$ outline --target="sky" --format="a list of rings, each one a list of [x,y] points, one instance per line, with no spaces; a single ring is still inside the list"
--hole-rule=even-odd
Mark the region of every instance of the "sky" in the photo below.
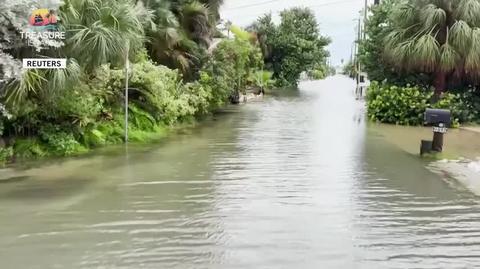
[[[365,0],[225,0],[221,10],[221,15],[222,19],[231,21],[235,24],[241,26],[246,26],[252,23],[260,16],[265,13],[271,13],[275,16],[275,21],[279,22],[278,13],[287,8],[299,6],[302,7],[310,7],[315,13],[322,34],[330,37],[332,41],[328,48],[331,54],[330,60],[333,65],[340,65],[342,58],[347,62],[351,55],[352,45],[355,39],[356,33],[356,27],[360,13],[365,4]],[[373,0],[368,0],[368,4],[373,3]]]

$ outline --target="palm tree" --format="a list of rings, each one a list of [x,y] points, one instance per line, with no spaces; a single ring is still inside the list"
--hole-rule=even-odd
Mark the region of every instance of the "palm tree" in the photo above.
[[[435,94],[439,95],[447,89],[447,82],[450,78],[465,79],[476,79],[480,77],[480,0],[406,0],[395,5],[394,10],[390,17],[391,32],[386,36],[385,45],[385,53],[390,62],[399,69],[425,72],[433,75]]]
[[[181,71],[183,74],[187,74],[194,62],[192,53],[195,49],[196,43],[189,39],[187,35],[181,26],[177,16],[174,12],[174,8],[171,1],[157,0],[144,0],[147,7],[153,11],[154,16],[153,20],[154,24],[150,27],[146,27],[147,39],[148,37],[147,48],[151,58],[156,62]]]
[[[144,38],[143,25],[150,18],[145,15],[150,13],[137,7],[129,0],[65,0],[60,13],[62,22],[67,33],[66,52],[69,56],[77,59],[81,66],[85,67],[87,70],[91,70],[100,65],[106,63],[116,63],[121,62],[123,56],[128,49],[134,51],[143,47]]]
[[[90,72],[98,66],[105,63],[118,63],[122,61],[122,57],[128,48],[132,51],[143,47],[144,38],[142,25],[150,18],[149,11],[138,5],[134,6],[130,0],[65,0],[64,5],[60,8],[61,28],[67,32],[67,37],[64,48],[46,49],[39,52],[23,49],[24,57],[53,57],[68,58],[66,69],[44,70],[25,70],[21,76],[7,83],[2,97],[7,104],[14,107],[27,98],[33,98],[44,100],[53,96],[66,88],[68,83],[73,83],[77,82],[83,71]]]
[[[183,29],[185,30],[189,37],[197,43],[207,48],[208,48],[214,33],[214,27],[215,23],[212,24],[210,14],[209,8],[205,5],[197,1],[193,1],[183,6],[181,13],[181,21]]]

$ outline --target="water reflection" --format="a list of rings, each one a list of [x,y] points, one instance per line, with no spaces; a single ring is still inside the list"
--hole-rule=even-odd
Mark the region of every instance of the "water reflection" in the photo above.
[[[480,230],[479,199],[463,188],[451,184],[426,168],[428,163],[415,156],[419,138],[429,130],[367,124],[362,103],[354,100],[352,92],[353,82],[338,75],[325,81],[302,83],[301,90],[270,97],[264,102],[232,108],[199,126],[172,137],[155,146],[131,146],[126,156],[121,148],[66,161],[33,165],[25,168],[4,170],[1,177],[10,181],[0,185],[0,258],[4,268],[337,268],[472,268],[480,263]],[[452,132],[447,143],[452,152],[463,152],[464,144],[457,142],[470,134]],[[480,146],[470,143],[470,149]]]

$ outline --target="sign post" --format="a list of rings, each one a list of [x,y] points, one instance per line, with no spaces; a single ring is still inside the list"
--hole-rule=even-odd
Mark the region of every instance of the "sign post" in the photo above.
[[[125,58],[125,143],[128,143],[128,106],[129,100],[128,101],[128,96],[129,72],[129,45],[127,42],[127,46]]]

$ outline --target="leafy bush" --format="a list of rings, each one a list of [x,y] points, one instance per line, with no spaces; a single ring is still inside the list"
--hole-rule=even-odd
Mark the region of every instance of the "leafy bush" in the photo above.
[[[372,82],[367,92],[367,107],[369,118],[380,122],[404,125],[419,125],[423,123],[424,113],[427,108],[433,108],[448,109],[452,111],[452,119],[454,127],[460,123],[476,121],[479,119],[479,110],[480,102],[475,102],[472,93],[456,94],[449,93],[443,94],[440,100],[434,103],[432,102],[433,92],[419,87],[403,87],[393,86]]]
[[[230,31],[234,34],[236,38],[246,41],[250,41],[253,37],[253,36],[250,32],[246,31],[240,27],[235,25],[233,25],[230,27]]]
[[[156,66],[150,61],[143,61],[132,65],[132,69],[129,81],[130,87],[136,89],[129,92],[129,100],[139,108],[152,115],[156,121],[165,123],[170,125],[178,121],[189,117],[195,114],[195,108],[190,105],[182,84],[178,72],[163,66]],[[104,66],[96,72],[96,79],[93,83],[95,88],[104,88],[108,89],[107,93],[111,92],[111,96],[107,96],[111,104],[115,106],[123,106],[125,75],[123,70],[111,70],[108,66]]]
[[[403,88],[394,86],[383,85],[373,81],[367,91],[367,110],[370,119],[379,121],[385,123],[390,123],[404,125],[418,125],[422,123],[425,110],[429,105],[429,101],[431,94],[417,87],[407,87]]]
[[[2,164],[8,161],[13,155],[13,148],[11,147],[5,147],[7,148],[0,147],[0,164]]]
[[[268,71],[258,71],[256,72],[251,74],[250,78],[249,79],[251,84],[255,86],[263,89],[267,88],[271,88],[275,84],[275,80],[272,79],[273,75],[273,73]]]
[[[441,99],[431,107],[443,109],[447,109],[451,110],[452,114],[453,124],[457,125],[460,123],[465,123],[476,122],[480,120],[480,98],[475,96],[472,92],[468,91],[469,92],[457,93],[447,93],[443,94]]]
[[[200,81],[198,81],[184,85],[184,90],[188,97],[188,102],[191,106],[195,108],[196,112],[196,115],[208,114],[215,105],[214,104],[215,102],[213,92],[213,88],[209,85],[207,81],[212,79],[204,71],[199,75],[201,76]],[[226,97],[223,99],[221,100],[226,100]]]
[[[50,154],[49,153],[43,144],[36,138],[26,138],[22,139],[17,139],[13,147],[15,156],[20,158],[24,158],[27,159],[47,156]]]
[[[82,143],[82,144],[88,147],[95,147],[99,146],[107,144],[106,143],[106,135],[99,130],[94,128],[86,130],[83,134],[81,139]]]
[[[61,129],[58,125],[45,125],[40,131],[39,133],[41,141],[45,143],[47,150],[53,154],[51,155],[66,156],[74,154],[85,151],[85,148],[77,141],[72,133]]]
[[[218,106],[224,103],[229,96],[244,90],[251,82],[250,78],[263,67],[262,55],[260,49],[249,42],[240,38],[236,38],[233,40],[224,40],[218,45],[212,56],[201,73],[199,81],[201,84],[212,92],[211,105]]]
[[[61,95],[53,99],[51,104],[47,104],[50,115],[46,115],[46,117],[50,117],[56,119],[63,119],[73,125],[83,128],[89,124],[94,123],[103,110],[103,101],[100,97],[95,95],[88,86],[82,82],[79,82],[76,86],[69,89],[64,90]]]

